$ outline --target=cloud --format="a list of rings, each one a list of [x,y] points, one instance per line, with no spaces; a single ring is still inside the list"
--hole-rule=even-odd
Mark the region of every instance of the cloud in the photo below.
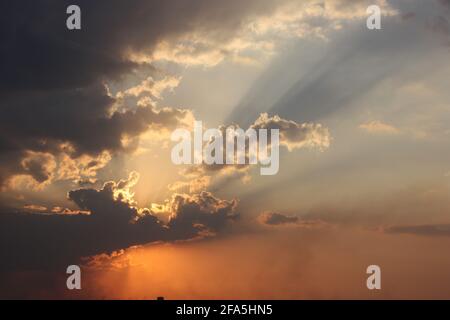
[[[296,224],[299,220],[299,218],[295,216],[288,216],[278,213],[271,212],[267,212],[260,215],[259,218],[260,222],[267,225],[277,225],[292,224]]]
[[[86,176],[80,173],[84,155],[95,159],[107,151],[112,157],[115,152],[127,152],[135,150],[140,136],[150,128],[174,125],[188,112],[172,108],[157,109],[149,105],[148,98],[159,98],[163,91],[176,87],[179,79],[168,77],[160,81],[148,76],[139,85],[126,89],[119,86],[119,97],[112,96],[106,87],[106,83],[122,83],[127,75],[137,74],[143,70],[155,73],[155,68],[144,62],[133,61],[129,54],[151,53],[160,42],[194,32],[208,32],[222,38],[232,38],[246,17],[269,13],[280,4],[267,0],[233,1],[189,1],[179,0],[152,2],[141,0],[132,0],[125,3],[119,0],[94,2],[85,0],[77,1],[82,13],[82,30],[68,31],[64,24],[67,18],[66,9],[72,2],[44,0],[37,5],[30,2],[6,4],[2,2],[0,9],[6,16],[2,19],[0,33],[5,50],[0,51],[2,76],[0,80],[0,185],[4,186],[12,179],[18,179],[26,185],[50,183],[53,179],[94,180],[93,170]],[[42,160],[24,160],[30,152],[47,154],[56,158],[70,157],[70,170],[57,175],[44,166]],[[123,96],[141,96],[141,108],[131,105],[116,109]]]
[[[382,6],[384,16],[390,16],[396,13],[384,0],[374,1],[361,1],[357,2],[345,0],[331,0],[319,2],[313,0],[295,1],[285,1],[281,0],[272,2],[274,6],[271,11],[263,12],[259,15],[255,15],[250,19],[243,19],[238,27],[234,31],[231,36],[224,36],[204,29],[196,30],[167,39],[158,43],[152,52],[136,54],[132,52],[130,60],[138,62],[169,61],[186,66],[196,66],[213,67],[224,61],[229,61],[239,64],[257,66],[266,61],[287,41],[298,38],[317,38],[326,39],[330,31],[341,28],[343,23],[350,21],[367,17],[366,8],[373,3]]]
[[[62,153],[58,158],[58,166],[56,180],[71,180],[77,184],[90,183],[94,183],[97,181],[96,177],[98,171],[106,166],[112,158],[110,152],[104,151],[95,156],[83,155],[73,158],[66,153]]]
[[[430,224],[431,225],[411,225],[397,226],[393,226],[383,229],[384,232],[394,234],[409,234],[425,236],[450,236],[450,224],[438,224],[434,225]]]
[[[397,87],[408,81],[411,76],[410,69],[415,69],[417,73],[429,74],[438,64],[423,64],[425,54],[430,59],[436,59],[433,55],[440,51],[444,57],[449,41],[448,32],[448,7],[440,5],[438,0],[430,1],[430,6],[423,6],[421,1],[398,0],[379,3],[382,10],[382,32],[372,32],[365,27],[366,10],[369,5],[377,4],[373,1],[323,1],[322,5],[331,16],[337,17],[341,14],[349,18],[354,13],[354,19],[335,20],[335,28],[326,28],[326,42],[305,38],[299,40],[291,39],[291,47],[277,56],[248,92],[235,107],[229,118],[230,121],[244,121],[249,124],[257,114],[267,111],[292,120],[316,121],[342,114],[349,115],[348,111],[361,110],[362,103],[366,97],[379,87],[380,82],[387,81],[391,87],[393,78]],[[327,20],[317,14],[313,21],[320,27],[327,26]],[[407,15],[408,19],[401,19]]]
[[[328,129],[319,124],[309,123],[303,123],[301,124],[291,120],[287,120],[282,118],[277,115],[271,117],[266,113],[262,113],[251,127],[256,130],[263,129],[278,129],[280,134],[280,144],[286,147],[290,151],[300,148],[307,147],[311,148],[315,147],[321,149],[327,149],[330,145],[331,137]]]
[[[256,0],[243,1],[179,0],[152,2],[142,0],[120,1],[78,1],[82,14],[82,30],[70,31],[65,28],[66,8],[72,2],[44,0],[38,4],[30,2],[1,3],[0,9],[5,15],[0,24],[0,33],[5,50],[0,51],[1,76],[0,84],[0,186],[5,187],[27,187],[40,188],[58,180],[71,180],[79,183],[96,181],[97,172],[105,167],[117,154],[134,152],[138,149],[140,137],[150,130],[158,132],[180,126],[192,113],[188,110],[173,108],[156,108],[153,104],[164,92],[177,86],[180,79],[168,77],[160,79],[155,76],[156,68],[147,61],[136,61],[132,55],[149,55],[163,43],[193,35],[208,34],[208,39],[216,39],[214,43],[226,43],[231,54],[250,49],[253,41],[235,37],[245,24],[257,17],[268,15],[288,1]],[[224,223],[235,218],[236,202],[221,200],[208,193],[178,195],[169,201],[171,218],[166,226],[148,209],[138,207],[132,197],[131,186],[135,180],[131,177],[123,182],[108,181],[100,189],[86,188],[69,191],[68,197],[79,209],[53,208],[50,213],[4,213],[0,215],[1,242],[0,249],[5,261],[4,267],[55,264],[69,261],[78,257],[124,248],[133,245],[162,240],[185,240],[187,236],[196,237],[199,232],[218,232]],[[147,73],[138,84],[132,84],[127,77],[141,73]],[[271,44],[260,41],[258,47],[271,50]],[[198,46],[191,54],[201,57],[203,53]],[[129,97],[141,99],[135,104]],[[246,57],[235,57],[242,62]]]
[[[130,96],[139,97],[145,95],[150,98],[156,100],[160,100],[162,95],[166,91],[171,91],[179,85],[181,78],[172,76],[166,76],[160,80],[156,80],[150,76],[137,85],[133,87],[127,89],[123,91],[119,91],[116,95],[116,98],[121,99],[125,97]]]
[[[385,134],[390,135],[394,134],[399,134],[401,131],[397,128],[391,125],[384,123],[380,121],[375,120],[359,125],[359,128],[369,133],[374,134]]]
[[[275,129],[279,129],[280,145],[286,147],[290,152],[296,149],[309,148],[309,149],[316,148],[322,151],[329,147],[332,139],[328,129],[320,124],[308,123],[298,123],[294,121],[284,119],[276,115],[270,116],[266,113],[262,113],[248,129],[256,129],[257,135],[259,129],[266,129],[270,130]],[[224,156],[223,164],[216,164],[208,165],[203,163],[199,165],[192,165],[181,170],[179,174],[188,181],[178,181],[170,185],[168,189],[177,190],[187,190],[190,192],[194,192],[200,188],[214,191],[220,189],[225,185],[233,181],[239,180],[247,184],[251,179],[251,175],[247,148],[246,153],[246,164],[225,164],[225,153]],[[226,128],[240,129],[239,125],[233,124],[229,126],[222,125],[219,130],[222,132],[222,137],[226,136]],[[223,150],[226,150],[225,139],[224,140]],[[270,145],[270,138],[267,143]]]
[[[236,212],[237,200],[222,200],[207,192],[192,195],[176,194],[161,207],[169,217],[168,223],[162,222],[151,209],[137,207],[132,189],[139,179],[139,175],[133,171],[128,178],[117,182],[109,181],[100,189],[84,188],[68,192],[68,198],[77,205],[80,210],[63,209],[59,207],[53,208],[52,212],[44,213],[44,209],[35,205],[28,206],[34,213],[15,213],[1,212],[0,217],[0,253],[2,257],[1,269],[48,268],[58,267],[77,262],[82,257],[103,253],[108,253],[133,246],[159,241],[172,241],[187,240],[214,235],[224,230],[228,223],[238,217]]]
[[[44,212],[48,211],[47,207],[39,205],[31,204],[30,205],[26,205],[22,208],[31,212]]]
[[[0,121],[3,130],[0,145],[3,154],[1,158],[0,182],[4,182],[10,177],[17,174],[28,174],[38,183],[48,181],[53,175],[55,157],[60,157],[62,170],[59,178],[80,179],[84,176],[92,177],[98,169],[104,167],[113,153],[134,151],[138,145],[124,143],[125,139],[132,141],[149,130],[170,129],[178,126],[192,115],[190,111],[172,108],[158,108],[147,106],[110,113],[115,101],[108,93],[104,85],[63,91],[29,94],[25,97],[8,101],[0,109],[3,115]]]
[[[168,205],[170,214],[168,225],[171,231],[183,237],[190,238],[198,234],[205,232],[210,233],[222,230],[230,220],[235,220],[239,217],[236,212],[237,200],[224,200],[214,197],[210,192],[202,191],[201,193],[192,195],[177,194],[173,195]]]
[[[52,214],[73,215],[77,215],[81,214],[90,215],[91,213],[90,211],[84,210],[74,210],[57,206],[55,207],[53,207],[51,211]]]
[[[180,170],[179,174],[186,180],[177,181],[168,186],[172,191],[196,192],[203,190],[215,191],[219,190],[229,183],[235,181],[240,181],[243,183],[247,183],[251,180],[250,169],[250,165],[246,164],[242,165],[234,164],[236,165],[216,164],[209,165],[203,164],[198,165],[192,165]]]
[[[173,89],[180,81],[179,77],[167,76],[157,80],[154,76],[156,68],[150,64],[157,60],[167,60],[178,63],[185,61],[189,64],[215,65],[227,56],[236,61],[253,63],[258,60],[257,53],[266,52],[270,55],[281,33],[299,37],[298,31],[319,25],[314,19],[321,18],[330,21],[360,17],[365,13],[351,1],[333,0],[319,6],[314,0],[300,4],[290,0],[213,1],[209,0],[189,1],[176,0],[153,3],[141,0],[133,0],[126,4],[117,0],[105,2],[78,1],[82,14],[82,30],[75,32],[67,30],[61,22],[67,18],[66,11],[69,1],[52,2],[48,0],[35,7],[32,3],[4,5],[0,9],[7,14],[3,20],[1,34],[6,50],[1,52],[2,74],[0,81],[0,125],[2,129],[0,141],[0,184],[4,185],[15,176],[26,185],[42,186],[56,180],[95,181],[95,174],[109,162],[104,160],[87,174],[83,174],[86,155],[96,159],[107,152],[111,158],[117,151],[136,152],[140,136],[147,130],[156,126],[164,127],[170,119],[179,121],[183,116],[178,108],[157,111],[150,105],[161,97],[162,92]],[[57,158],[57,166],[64,167],[59,174],[46,171],[25,173],[20,164],[28,152],[43,152]],[[128,88],[120,87],[126,76],[138,74],[147,69],[147,74],[141,82]],[[112,96],[105,84],[113,82],[118,88]],[[130,97],[141,97],[127,106]],[[41,16],[45,16],[46,24],[41,23]],[[135,109],[136,104],[148,107]],[[289,143],[288,148],[297,146]],[[69,153],[65,148],[73,149]]]
[[[196,178],[189,181],[177,181],[172,184],[171,183],[168,187],[169,190],[176,192],[195,193],[197,193],[203,190],[204,190],[210,185],[211,181],[211,176],[202,176]]]
[[[271,226],[293,226],[305,228],[309,228],[323,226],[324,222],[320,220],[304,219],[297,216],[287,215],[275,212],[264,212],[258,216],[258,220],[261,224]]]
[[[162,40],[171,38],[194,31],[207,31],[226,38],[234,34],[248,15],[256,15],[270,12],[280,4],[267,0],[251,0],[244,2],[233,0],[225,2],[213,0],[188,1],[180,0],[162,1],[154,3],[143,0],[132,0],[125,3],[119,0],[95,2],[83,0],[77,1],[82,13],[82,29],[78,32],[68,31],[64,24],[67,18],[66,9],[71,3],[67,0],[59,1],[43,0],[38,7],[30,3],[3,4],[1,10],[7,14],[2,21],[2,38],[8,50],[2,51],[0,58],[4,61],[3,76],[0,82],[0,92],[30,89],[46,89],[82,87],[106,78],[117,78],[139,65],[127,59],[126,53],[152,50]],[[46,16],[46,24],[42,23],[42,16]],[[17,17],[23,17],[18,22]]]

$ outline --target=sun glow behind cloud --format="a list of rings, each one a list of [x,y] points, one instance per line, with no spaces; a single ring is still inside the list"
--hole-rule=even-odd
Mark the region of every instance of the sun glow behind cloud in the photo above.
[[[125,299],[154,299],[160,295],[168,299],[282,299],[369,298],[432,298],[440,295],[432,288],[438,284],[442,292],[450,292],[450,287],[441,285],[450,280],[444,266],[450,267],[450,259],[446,257],[439,261],[433,258],[436,253],[448,246],[450,239],[430,239],[426,241],[416,236],[405,237],[393,235],[388,238],[377,232],[350,228],[338,229],[325,227],[320,229],[290,228],[250,235],[240,235],[233,238],[205,242],[170,244],[159,244],[130,249],[111,257],[104,255],[95,257],[88,262],[85,294],[79,297]],[[365,277],[364,267],[375,259],[387,271],[384,275],[383,282],[388,289],[381,293],[368,292],[363,285]],[[420,266],[424,263],[436,267],[436,273],[430,274]],[[413,284],[424,289],[419,292],[410,289]],[[418,256],[412,253],[423,249],[426,255]],[[364,249],[359,246],[360,242],[365,244]],[[74,292],[70,297],[78,297]]]

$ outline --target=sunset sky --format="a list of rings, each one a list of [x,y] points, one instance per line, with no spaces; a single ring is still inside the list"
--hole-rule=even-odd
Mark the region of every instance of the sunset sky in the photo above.
[[[1,2],[0,103],[0,298],[23,298],[154,299],[158,296],[174,299],[335,299],[450,298],[450,0],[135,0],[123,1],[7,0]],[[171,133],[178,128],[192,129],[195,119],[208,128],[234,127],[280,129],[280,161],[277,175],[261,176],[258,165],[173,165]],[[66,289],[66,267],[74,264],[82,266],[82,291]],[[66,29],[67,7],[73,3],[81,8],[81,30]],[[367,266],[381,266],[382,290],[367,290]],[[369,30],[366,25],[368,5],[381,7],[381,30]]]

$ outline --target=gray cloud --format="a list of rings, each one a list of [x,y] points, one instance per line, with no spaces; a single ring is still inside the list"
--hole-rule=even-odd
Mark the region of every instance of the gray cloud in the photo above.
[[[80,0],[76,2],[82,13],[82,30],[74,32],[66,29],[65,22],[67,18],[66,9],[73,2],[65,0],[61,1],[44,0],[37,3],[26,1],[4,1],[0,8],[5,15],[1,23],[1,35],[5,48],[0,55],[3,74],[0,84],[0,91],[4,94],[12,91],[83,87],[106,78],[115,78],[138,66],[128,60],[125,54],[129,50],[151,50],[159,40],[196,30],[216,32],[218,36],[227,37],[238,28],[247,15],[263,13],[271,10],[279,4],[267,0],[233,1],[189,0],[154,1],[136,0],[124,2],[119,0],[107,1],[103,0],[97,1]]]
[[[311,228],[323,226],[325,225],[325,222],[321,220],[295,216],[293,215],[287,215],[275,212],[265,212],[258,215],[258,220],[261,224],[269,226],[292,226],[304,228]]]
[[[401,83],[404,70],[415,64],[425,54],[450,42],[448,35],[449,30],[448,20],[449,14],[447,1],[433,0],[426,6],[420,1],[391,0],[387,1],[392,8],[398,11],[399,16],[382,16],[382,30],[373,32],[365,27],[365,18],[347,21],[344,28],[332,31],[329,41],[325,43],[311,39],[300,39],[274,61],[232,112],[228,120],[249,123],[258,114],[262,112],[274,113],[289,119],[307,121],[318,121],[340,111],[356,107],[355,102],[369,92],[384,79],[393,78]],[[430,70],[423,69],[424,74]],[[343,0],[342,7],[347,4]],[[438,40],[434,34],[440,35]]]
[[[49,177],[49,173],[38,172],[40,164],[34,160],[26,163],[19,161],[25,158],[30,151],[47,153],[51,155],[66,153],[73,158],[85,154],[96,156],[105,151],[113,153],[130,151],[122,143],[122,137],[138,138],[140,134],[148,130],[152,124],[168,128],[176,127],[190,113],[186,110],[167,108],[158,110],[150,106],[131,109],[109,115],[112,106],[115,100],[107,94],[106,88],[101,84],[74,90],[68,89],[55,92],[46,92],[30,93],[25,97],[20,98],[8,99],[0,109],[3,115],[0,121],[1,126],[0,147],[2,153],[0,163],[4,164],[0,170],[0,182],[4,182],[11,174],[29,174],[39,182],[43,182]]]
[[[294,121],[284,119],[276,115],[271,117],[267,114],[263,112],[251,127],[256,130],[263,129],[271,130],[275,129],[279,130],[280,138],[280,144],[285,146],[290,150],[297,148],[308,147],[316,147],[320,149],[324,149],[329,147],[331,138],[330,134],[327,128],[322,126],[321,124],[307,123],[298,123]]]
[[[45,152],[55,155],[61,152],[61,143],[70,143],[75,149],[73,156],[84,154],[97,155],[103,151],[123,151],[120,139],[124,136],[136,138],[152,124],[166,125],[176,123],[183,115],[183,111],[173,109],[156,112],[152,107],[136,109],[128,105],[125,112],[113,112],[112,106],[116,101],[107,93],[104,84],[107,80],[119,82],[126,76],[144,68],[153,69],[149,64],[134,63],[129,56],[129,52],[144,52],[149,55],[159,41],[195,31],[214,34],[217,39],[231,37],[249,15],[268,13],[281,3],[268,0],[232,1],[190,0],[155,1],[133,0],[94,1],[80,0],[75,3],[81,7],[82,19],[82,30],[68,31],[65,25],[67,17],[66,8],[74,2],[45,0],[38,3],[30,1],[3,1],[0,6],[4,16],[0,24],[0,35],[4,49],[0,53],[0,67],[2,74],[0,82],[0,186],[12,175],[19,174],[31,175],[37,182],[48,181],[50,175],[34,166],[31,173],[20,164],[28,151]]]
[[[168,223],[169,228],[178,235],[185,237],[191,237],[203,231],[208,232],[215,232],[219,231],[226,225],[229,220],[234,220],[239,217],[236,213],[237,201],[233,200],[229,201],[216,198],[209,192],[203,191],[199,194],[189,195],[183,195],[177,194],[173,196],[170,202],[169,207],[172,214]]]
[[[233,200],[229,201],[220,199],[207,192],[191,195],[175,195],[166,203],[170,217],[168,224],[163,222],[149,209],[137,207],[130,195],[129,189],[137,182],[138,176],[133,173],[128,179],[117,182],[109,181],[99,190],[89,188],[70,191],[67,196],[82,210],[91,214],[49,214],[1,212],[0,217],[0,253],[2,257],[1,270],[17,269],[54,268],[77,262],[82,257],[108,252],[157,241],[167,241],[186,240],[213,235],[223,230],[229,222],[237,218],[236,209],[237,202]]]
[[[299,218],[295,216],[287,216],[279,213],[271,212],[267,212],[269,213],[264,213],[259,216],[260,222],[267,225],[277,225],[292,224],[296,224],[299,220]]]

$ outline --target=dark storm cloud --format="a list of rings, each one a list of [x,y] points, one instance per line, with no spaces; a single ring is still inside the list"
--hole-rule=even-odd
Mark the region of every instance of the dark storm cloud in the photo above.
[[[167,122],[174,123],[182,116],[181,111],[174,110],[157,113],[150,107],[124,113],[110,113],[114,99],[108,95],[103,82],[113,80],[118,80],[144,66],[131,62],[127,54],[131,51],[138,52],[142,50],[150,53],[158,41],[193,31],[213,32],[217,38],[231,36],[248,15],[267,12],[276,5],[273,1],[246,1],[176,0],[86,1],[58,1],[54,0],[32,1],[1,1],[0,37],[3,43],[0,52],[0,146],[0,186],[13,174],[29,174],[21,163],[27,151],[46,152],[54,155],[60,152],[60,143],[71,143],[77,151],[72,156],[83,154],[95,155],[105,150],[116,151],[121,149],[121,136],[137,136],[154,123],[166,126]],[[82,30],[71,30],[66,29],[66,7],[75,3],[81,7]],[[39,181],[45,178],[40,174]]]
[[[227,37],[238,29],[248,15],[267,13],[284,1],[258,0],[231,0],[227,1],[215,0],[131,0],[127,1],[115,0],[83,0],[73,1],[63,0],[19,1],[7,0],[0,3],[0,9],[3,14],[0,23],[0,31],[3,49],[0,53],[2,76],[0,80],[0,92],[4,93],[25,90],[53,90],[59,88],[71,88],[82,87],[106,78],[117,77],[137,66],[126,58],[125,53],[130,49],[138,51],[145,49],[151,50],[159,40],[176,36],[183,33],[195,31],[214,32],[217,37]],[[74,3],[81,8],[82,30],[72,31],[66,28],[66,8]]]
[[[128,189],[138,180],[132,174],[129,179],[116,182],[108,182],[100,189],[80,189],[68,192],[68,197],[82,210],[90,211],[89,215],[85,214],[71,215],[58,214],[0,213],[0,240],[1,270],[30,270],[44,268],[56,268],[66,266],[71,263],[76,263],[82,257],[108,252],[157,241],[167,241],[186,240],[214,234],[220,231],[232,220],[236,218],[236,201],[221,200],[206,192],[194,195],[176,195],[169,202],[170,221],[165,225],[148,209],[135,207],[130,199],[126,196]]]
[[[402,226],[392,226],[383,230],[387,233],[398,234],[409,234],[427,236],[450,236],[450,225],[446,224],[442,224],[438,225],[424,225]]]
[[[10,135],[20,139],[21,147],[42,151],[56,151],[57,145],[50,145],[46,142],[37,141],[37,139],[53,141],[69,141],[75,148],[75,153],[96,154],[103,150],[119,150],[121,146],[120,138],[124,135],[134,136],[146,130],[150,124],[159,124],[169,127],[173,127],[185,116],[187,111],[172,109],[165,109],[158,111],[152,108],[139,108],[122,112],[115,112],[111,117],[106,114],[115,100],[108,96],[104,86],[99,85],[73,90],[65,90],[50,94],[46,93],[29,94],[25,99],[17,98],[8,102],[4,108],[10,122],[6,122],[2,127],[5,136]],[[39,112],[32,112],[31,108],[39,109]],[[33,101],[31,106],[29,99]]]
[[[12,91],[83,87],[104,78],[116,77],[136,66],[124,57],[126,49],[152,49],[158,40],[197,29],[222,30],[224,34],[238,27],[247,13],[262,12],[274,6],[273,1],[244,1],[178,0],[168,1],[164,0],[96,1],[81,0],[75,1],[58,1],[54,0],[32,1],[8,1],[1,2],[0,7],[3,14],[0,24],[1,28],[0,33],[3,43],[0,59],[2,66],[2,77],[0,81],[0,92],[4,93]],[[82,30],[72,32],[66,28],[66,8],[75,3],[81,8],[82,18]]]
[[[158,110],[151,107],[143,107],[115,113],[109,117],[108,112],[114,101],[107,93],[105,87],[100,84],[78,89],[68,89],[52,92],[29,92],[26,96],[5,98],[1,111],[3,116],[0,121],[0,141],[1,157],[0,182],[5,180],[10,174],[29,174],[38,182],[47,181],[49,173],[38,169],[42,167],[42,161],[30,160],[24,160],[30,150],[43,153],[48,157],[64,151],[73,157],[77,157],[83,154],[97,155],[106,150],[112,153],[120,151],[127,151],[121,140],[123,136],[132,137],[137,137],[148,129],[150,125],[158,125],[168,128],[173,128],[188,115],[188,111],[169,108]],[[64,143],[70,143],[70,152],[64,149]]]
[[[237,219],[238,215],[234,212],[238,202],[234,200],[230,201],[218,199],[208,192],[203,191],[199,194],[190,196],[188,195],[176,195],[172,197],[170,208],[172,215],[168,224],[169,228],[178,235],[189,238],[198,233],[204,232],[211,232],[219,231],[226,225],[227,221]]]

